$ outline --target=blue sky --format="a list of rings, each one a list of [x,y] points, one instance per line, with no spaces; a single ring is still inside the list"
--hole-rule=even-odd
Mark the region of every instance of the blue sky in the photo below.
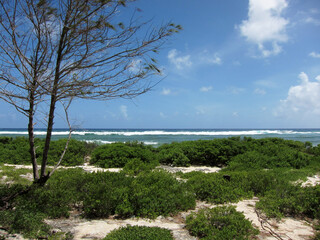
[[[151,91],[133,100],[115,100],[104,102],[76,100],[69,111],[72,123],[82,128],[320,128],[320,0],[141,0],[131,6],[141,9],[140,15],[147,19],[152,18],[156,26],[169,20],[182,25],[184,30],[170,39],[158,55],[159,64],[164,73],[162,81]],[[0,105],[0,119],[1,127],[27,127],[27,119],[2,101]],[[66,127],[64,121],[57,116],[55,127]],[[40,120],[36,127],[43,127]]]

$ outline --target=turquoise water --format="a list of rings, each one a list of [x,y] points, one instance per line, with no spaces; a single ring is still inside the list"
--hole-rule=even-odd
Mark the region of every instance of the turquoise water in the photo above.
[[[74,131],[72,137],[75,139],[89,142],[106,143],[136,141],[143,142],[148,145],[158,146],[165,143],[177,142],[202,139],[204,140],[208,140],[216,138],[225,138],[234,136],[258,138],[273,137],[278,137],[291,140],[295,140],[304,142],[308,141],[315,145],[320,144],[320,129],[80,129]],[[9,136],[13,137],[20,136],[27,136],[27,129],[0,129],[0,136]],[[54,140],[68,137],[68,129],[55,129],[53,132],[53,138]],[[37,129],[35,132],[36,137],[43,138],[45,137],[45,129]]]

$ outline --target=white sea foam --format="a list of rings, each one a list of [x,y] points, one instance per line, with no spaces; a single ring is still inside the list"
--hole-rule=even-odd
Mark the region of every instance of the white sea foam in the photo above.
[[[90,143],[106,144],[109,144],[116,143],[116,141],[112,141],[96,140],[84,140],[85,142]],[[146,145],[156,145],[160,144],[157,142],[153,142],[148,141],[144,142],[141,143],[144,143]],[[124,141],[123,143],[125,143]]]
[[[122,131],[80,131],[78,130],[71,133],[74,135],[78,135],[83,136],[87,135],[108,136],[112,135],[129,136],[147,136],[145,135],[154,136],[164,135],[171,136],[169,135],[175,136],[179,135],[200,136],[230,136],[253,135],[278,135],[309,134],[320,134],[320,131],[306,131],[284,130],[226,130],[222,131],[216,130],[194,130],[190,131],[186,130],[160,130]],[[0,135],[26,135],[29,133],[26,131],[0,131]],[[70,133],[67,131],[53,131],[51,135],[60,136],[68,135]],[[36,131],[33,133],[37,136],[46,135],[46,131]],[[156,143],[148,143],[151,144],[158,144]]]
[[[180,130],[182,131],[177,130],[173,131],[167,130],[151,130],[147,131],[81,131],[73,132],[74,135],[93,135],[106,136],[111,135],[134,136],[143,136],[150,135],[154,136],[159,135],[183,135],[206,136],[227,136],[250,135],[258,135],[277,134],[281,135],[286,134],[290,135],[291,134],[320,134],[320,132],[301,131],[285,130],[234,130],[218,131],[214,130],[200,131],[202,130],[196,131],[188,131]]]

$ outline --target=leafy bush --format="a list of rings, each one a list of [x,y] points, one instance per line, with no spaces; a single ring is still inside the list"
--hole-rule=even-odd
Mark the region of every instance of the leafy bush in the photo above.
[[[161,147],[163,148],[159,151],[158,156],[159,162],[163,164],[175,166],[189,166],[190,164],[190,160],[188,159],[180,148],[167,148]]]
[[[303,188],[299,186],[289,185],[283,186],[279,185],[274,189],[268,191],[264,197],[260,199],[256,206],[264,211],[268,217],[272,217],[281,218],[285,216],[306,216],[312,218],[320,219],[320,185],[309,187]]]
[[[118,167],[124,167],[127,162],[132,159],[137,158],[144,162],[149,163],[154,161],[155,159],[152,151],[152,147],[146,146],[142,143],[132,142],[134,143],[117,143],[101,145],[94,150],[92,154],[91,164],[97,165],[98,166],[107,168]]]
[[[8,137],[0,137],[0,162],[4,163],[15,164],[30,164],[30,160],[29,147],[28,139],[23,137],[10,138]],[[39,141],[40,140],[35,141],[38,143]]]
[[[83,165],[85,156],[87,155],[86,143],[72,139],[71,139],[69,143],[68,148],[62,162],[61,161],[61,165],[66,166],[70,166]],[[48,164],[51,165],[55,165],[59,160],[65,148],[65,147],[67,140],[65,139],[59,139],[61,140],[52,141],[50,145],[49,153],[48,154]],[[41,155],[39,159],[41,162]]]
[[[46,236],[49,232],[49,226],[42,221],[46,215],[37,210],[36,206],[31,199],[24,195],[16,199],[15,199],[10,202],[11,206],[9,209],[0,211],[0,225],[6,229],[8,229],[9,233],[23,233],[25,237],[32,238],[36,238],[42,236]],[[8,185],[0,185],[0,194],[1,198],[11,196],[19,192],[26,190],[25,186],[14,184],[10,186]],[[1,207],[4,207],[4,202],[1,202]],[[29,206],[34,205],[31,207]]]
[[[88,179],[82,190],[85,194],[83,204],[85,216],[92,218],[108,217],[110,215],[117,214],[121,217],[125,217],[134,215],[137,216],[154,218],[160,215],[167,215],[171,213],[175,213],[179,211],[194,208],[195,204],[195,200],[193,195],[186,187],[184,183],[180,183],[170,174],[163,171],[155,171],[141,174],[134,178],[129,177],[122,173],[100,173],[90,174]]]
[[[246,240],[252,238],[257,235],[259,231],[253,227],[250,221],[246,219],[242,213],[236,211],[235,207],[231,206],[224,206],[220,207],[216,207],[211,209],[202,209],[197,213],[193,213],[188,216],[186,220],[186,226],[189,231],[191,235],[199,237],[200,239],[213,240],[231,240],[235,239],[240,240]]]
[[[176,213],[184,210],[191,209],[195,207],[195,199],[193,193],[189,191],[185,183],[180,182],[175,179],[171,174],[164,171],[160,170],[142,174],[133,180],[130,196],[129,194],[134,210],[134,215],[138,216],[154,218],[160,215],[166,216],[171,213]]]
[[[157,227],[135,226],[129,226],[131,225],[114,230],[103,239],[106,240],[142,240],[140,239],[149,240],[173,240],[172,234],[171,234],[170,230],[165,229]]]
[[[98,173],[87,174],[87,182],[83,186],[81,190],[84,194],[83,205],[84,215],[89,218],[98,218],[107,217],[118,212],[119,208],[127,210],[121,210],[121,214],[133,213],[133,210],[131,204],[128,199],[130,188],[132,181],[132,177],[126,177],[124,173],[98,172]]]
[[[29,143],[27,138],[23,137],[10,138],[8,137],[0,137],[0,163],[21,164],[31,164],[31,159],[29,151]],[[68,149],[61,164],[61,165],[68,166],[82,165],[84,161],[84,157],[89,154],[92,150],[93,146],[84,142],[78,141],[71,138]],[[48,164],[53,165],[58,162],[63,151],[67,140],[65,139],[61,139],[59,140],[51,142],[48,157]],[[36,138],[35,140],[36,152],[37,157],[40,162],[42,158],[41,154],[44,146],[44,140]]]
[[[12,224],[12,231],[20,233],[25,233],[24,236],[27,237],[33,238],[37,237],[45,236],[49,234],[49,226],[43,222],[43,220],[45,216],[43,213],[37,211],[35,212],[31,211],[28,209],[19,208],[15,210],[14,214],[14,218]]]
[[[128,161],[123,168],[123,172],[129,175],[137,175],[142,172],[150,171],[156,167],[158,165],[157,162],[146,163],[141,160],[138,158],[133,158]]]
[[[158,148],[158,152],[159,162],[176,166],[199,165],[215,166],[220,165],[226,165],[229,160],[233,157],[245,151],[245,147],[243,143],[239,137],[232,137],[234,138],[220,139],[208,140],[188,141],[163,145]]]
[[[248,198],[252,197],[253,193],[247,185],[248,182],[243,178],[246,176],[234,175],[236,174],[231,175],[230,181],[224,179],[223,174],[217,173],[207,174],[203,173],[199,173],[194,175],[188,179],[187,183],[196,195],[197,199],[210,202],[219,204],[229,202],[235,202],[242,198]]]

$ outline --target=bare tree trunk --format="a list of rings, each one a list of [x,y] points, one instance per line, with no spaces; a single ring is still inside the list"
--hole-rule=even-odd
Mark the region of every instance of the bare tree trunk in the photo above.
[[[34,106],[33,101],[30,101],[30,108],[28,128],[29,142],[30,149],[29,150],[31,156],[31,160],[33,168],[33,176],[35,181],[39,179],[38,164],[37,166],[36,151],[34,141],[34,121],[33,123],[34,117]]]
[[[54,121],[54,116],[57,99],[58,86],[60,77],[60,66],[62,59],[62,53],[65,46],[65,40],[68,30],[67,25],[70,11],[66,16],[65,20],[64,21],[64,27],[63,27],[59,42],[59,46],[57,52],[57,58],[55,68],[55,74],[53,83],[52,88],[51,97],[50,108],[48,118],[47,133],[45,142],[45,146],[43,152],[43,156],[41,166],[41,170],[40,179],[41,177],[45,181],[50,177],[50,173],[46,176],[45,174],[49,149],[50,145],[53,127]],[[41,178],[39,182],[42,182]]]
[[[44,149],[43,152],[43,156],[41,166],[41,173],[40,177],[43,178],[46,176],[45,174],[48,156],[48,151],[49,151],[52,133],[54,121],[54,114],[56,102],[56,98],[55,94],[51,96],[51,101],[48,119],[48,123],[47,132]]]

